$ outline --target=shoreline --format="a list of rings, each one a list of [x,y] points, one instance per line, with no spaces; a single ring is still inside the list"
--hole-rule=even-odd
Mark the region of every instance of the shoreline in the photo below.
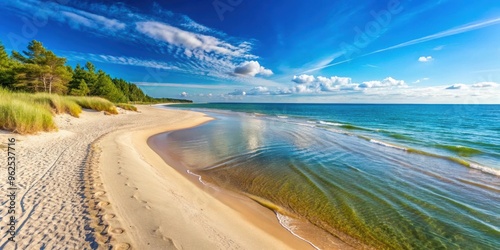
[[[197,180],[195,176],[184,173],[166,163],[150,146],[149,139],[165,132],[197,126],[212,120],[204,114],[191,111],[160,109],[153,107],[141,107],[143,114],[154,113],[155,121],[160,121],[162,116],[166,119],[169,113],[170,120],[159,126],[152,121],[131,129],[121,129],[108,134],[94,143],[97,151],[101,150],[89,172],[97,178],[90,187],[93,191],[93,203],[97,208],[105,230],[110,233],[109,245],[116,247],[138,249],[159,247],[176,249],[181,248],[193,249],[208,248],[247,248],[288,249],[296,248],[313,249],[311,245],[295,236],[281,225],[273,212],[249,199],[243,200],[239,196],[211,188],[196,185]],[[204,235],[193,239],[194,235]]]

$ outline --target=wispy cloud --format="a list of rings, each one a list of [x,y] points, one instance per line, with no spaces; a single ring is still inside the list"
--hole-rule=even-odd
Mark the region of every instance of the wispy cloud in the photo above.
[[[366,54],[369,55],[386,51],[418,44],[442,38],[467,32],[487,27],[493,25],[500,24],[500,17],[492,19],[483,20],[476,22],[469,23],[462,26],[457,27],[444,31],[440,32],[427,36],[412,40],[379,50]]]
[[[485,28],[494,25],[500,24],[500,17],[496,18],[469,23],[464,25],[447,30],[430,35],[415,39],[392,46],[381,49],[368,53],[359,56],[354,58],[341,61],[314,68],[303,72],[304,73],[308,73],[322,69],[334,66],[348,62],[357,58],[365,57],[371,55],[387,51],[405,47],[422,43],[446,37],[468,32],[479,29]],[[437,49],[443,49],[442,48]]]
[[[68,25],[71,29],[88,30],[97,35],[110,38],[122,43],[138,45],[158,55],[163,56],[164,59],[146,60],[128,56],[99,55],[88,53],[77,55],[85,60],[125,65],[137,66],[181,72],[210,80],[225,80],[241,82],[245,84],[255,85],[257,84],[278,85],[272,81],[255,79],[261,76],[268,76],[272,74],[271,70],[264,67],[258,61],[258,57],[252,53],[253,47],[252,40],[229,36],[223,32],[210,28],[196,22],[187,16],[162,9],[159,5],[155,4],[153,14],[145,14],[137,12],[129,8],[124,4],[117,3],[109,5],[94,3],[72,1],[65,6],[56,2],[43,2],[39,0],[26,0],[24,1],[9,1],[5,3],[8,8],[21,14],[32,13],[43,13],[48,20],[55,21]],[[258,64],[257,68],[252,67]],[[77,56],[74,52],[72,56]]]
[[[60,4],[56,2],[46,2],[38,0],[27,0],[25,1],[5,1],[3,4],[12,11],[24,14],[29,13],[36,13],[41,18],[45,18],[62,23],[66,23],[71,27],[76,29],[87,28],[95,30],[101,30],[105,32],[122,30],[126,27],[125,23],[113,18],[109,18],[103,15],[96,14],[69,6]]]
[[[71,51],[62,51],[69,60],[70,61],[88,61],[106,63],[123,65],[144,67],[169,70],[182,71],[182,69],[174,65],[165,62],[152,60],[146,60],[133,57],[108,55],[88,53],[83,53]]]

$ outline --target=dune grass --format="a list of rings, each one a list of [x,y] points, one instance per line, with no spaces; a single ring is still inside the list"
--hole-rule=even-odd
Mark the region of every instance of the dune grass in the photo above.
[[[138,111],[137,107],[134,106],[130,104],[124,103],[119,103],[117,104],[116,105],[116,106],[125,110],[133,111],[137,112]]]
[[[52,110],[55,114],[60,114],[67,113],[75,117],[79,117],[80,113],[82,112],[82,108],[74,101],[67,97],[51,94],[41,93],[37,93],[32,96],[35,102],[44,104],[50,106]]]
[[[65,98],[67,98],[75,102],[80,106],[87,109],[91,109],[99,111],[104,111],[113,114],[118,114],[117,110],[115,105],[106,99],[98,97],[83,97],[69,96]]]
[[[31,134],[40,131],[51,131],[57,129],[51,113],[44,105],[24,99],[19,99],[13,96],[10,92],[0,89],[0,128],[22,134]]]
[[[33,134],[42,131],[47,131],[58,130],[52,115],[66,113],[78,118],[84,108],[107,112],[107,114],[118,114],[116,107],[113,103],[103,98],[97,97],[86,97],[62,96],[54,94],[40,93],[33,94],[27,93],[12,92],[6,89],[0,88],[0,128],[22,134]]]

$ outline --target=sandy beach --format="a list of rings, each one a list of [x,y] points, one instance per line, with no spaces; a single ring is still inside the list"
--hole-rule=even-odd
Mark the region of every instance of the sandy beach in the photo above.
[[[17,190],[16,201],[16,243],[9,242],[7,237],[1,237],[0,249],[91,249],[96,248],[137,249],[307,249],[311,246],[294,236],[280,225],[272,212],[241,196],[212,188],[201,186],[177,169],[170,167],[147,143],[148,138],[159,133],[196,126],[212,119],[201,113],[164,109],[139,105],[139,112],[127,112],[114,116],[106,116],[99,112],[86,111],[78,118],[62,115],[57,117],[58,132],[26,136],[4,132],[0,136],[3,145],[12,137],[16,138],[16,147],[18,166],[16,173]],[[6,232],[6,226],[8,222],[6,196],[2,194],[0,211],[2,235]],[[6,171],[1,171],[0,179],[5,180],[7,176]],[[1,184],[0,191],[7,194],[6,185]],[[0,158],[2,166],[6,165],[6,156]]]

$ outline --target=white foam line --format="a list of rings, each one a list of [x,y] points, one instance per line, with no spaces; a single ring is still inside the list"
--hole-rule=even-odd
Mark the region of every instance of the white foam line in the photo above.
[[[203,184],[207,186],[210,186],[210,184],[203,181],[201,176],[194,173],[189,170],[187,170],[187,173],[198,177],[198,180]]]
[[[478,164],[472,163],[470,163],[470,167],[476,169],[477,169],[483,172],[498,176],[500,176],[500,170],[495,169],[488,167],[483,166]]]
[[[293,229],[291,229],[289,225],[286,224],[287,217],[286,216],[281,214],[277,212],[276,213],[277,217],[279,222],[285,229],[298,238],[306,242],[312,246],[314,248],[318,250],[320,250],[320,248],[315,245],[311,242],[302,237],[294,232]]]
[[[397,146],[390,144],[379,141],[378,140],[370,139],[370,142],[380,145],[387,147],[393,148],[405,151],[407,151],[407,149],[406,148]]]
[[[337,126],[341,126],[345,124],[331,122],[319,121],[320,124],[329,125]]]

